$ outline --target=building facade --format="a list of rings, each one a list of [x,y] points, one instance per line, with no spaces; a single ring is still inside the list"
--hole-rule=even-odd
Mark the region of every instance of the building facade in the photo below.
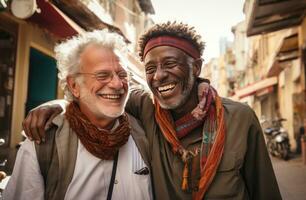
[[[239,59],[243,60],[245,66],[241,73],[243,78],[236,79],[236,85],[235,92],[232,98],[249,104],[255,111],[259,118],[273,119],[280,118],[285,118],[284,127],[288,130],[292,149],[296,148],[295,139],[299,129],[306,117],[305,78],[305,69],[306,25],[306,1],[275,1],[267,2],[263,0],[246,0],[244,6],[244,12],[246,16],[246,20],[242,23],[245,29],[244,38],[248,44],[246,51],[246,57],[240,55],[237,47],[235,48],[236,54],[236,64]],[[238,38],[239,32],[234,32],[236,38]]]

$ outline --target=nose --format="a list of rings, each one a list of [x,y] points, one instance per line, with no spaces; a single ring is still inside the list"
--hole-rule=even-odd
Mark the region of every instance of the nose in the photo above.
[[[167,72],[165,71],[160,67],[158,67],[155,72],[153,78],[155,80],[160,80],[164,79],[167,75]]]
[[[108,86],[114,89],[119,89],[123,88],[123,83],[122,81],[117,74],[113,74],[112,80],[110,81],[108,85],[110,85]]]

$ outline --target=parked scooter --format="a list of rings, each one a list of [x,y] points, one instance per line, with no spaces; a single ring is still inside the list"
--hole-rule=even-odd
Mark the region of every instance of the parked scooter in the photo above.
[[[287,120],[283,118],[279,119],[273,120],[271,121],[271,125],[264,129],[263,131],[266,137],[267,147],[268,150],[271,155],[274,156],[287,160],[289,159],[290,147],[288,132],[283,128],[282,123],[282,122]],[[268,122],[267,121],[267,120],[262,121],[262,123]]]

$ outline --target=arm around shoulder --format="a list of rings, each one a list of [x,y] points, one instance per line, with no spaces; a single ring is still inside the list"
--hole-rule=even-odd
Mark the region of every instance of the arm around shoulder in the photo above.
[[[63,99],[54,99],[56,100],[52,100],[44,103],[33,109],[39,108],[44,106],[48,106],[57,105],[61,107],[63,111],[62,113],[65,113],[66,108],[69,103],[67,100]]]
[[[51,127],[52,121],[57,115],[65,113],[65,109],[69,102],[65,100],[54,100],[45,103],[37,107],[29,112],[29,113],[23,122],[23,128],[25,133],[30,139],[38,142],[39,143],[44,140],[45,136],[45,131]]]

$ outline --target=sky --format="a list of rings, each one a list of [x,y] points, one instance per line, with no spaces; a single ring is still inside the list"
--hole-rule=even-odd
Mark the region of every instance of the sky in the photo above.
[[[195,28],[201,35],[206,44],[206,47],[204,53],[204,58],[207,63],[211,58],[219,56],[219,39],[222,37],[227,37],[230,41],[233,40],[233,35],[231,31],[231,27],[236,25],[240,22],[244,20],[243,8],[244,0],[151,0],[152,3],[155,10],[155,15],[152,15],[154,22],[165,22],[169,20],[176,20],[182,22],[187,23],[195,27]]]

